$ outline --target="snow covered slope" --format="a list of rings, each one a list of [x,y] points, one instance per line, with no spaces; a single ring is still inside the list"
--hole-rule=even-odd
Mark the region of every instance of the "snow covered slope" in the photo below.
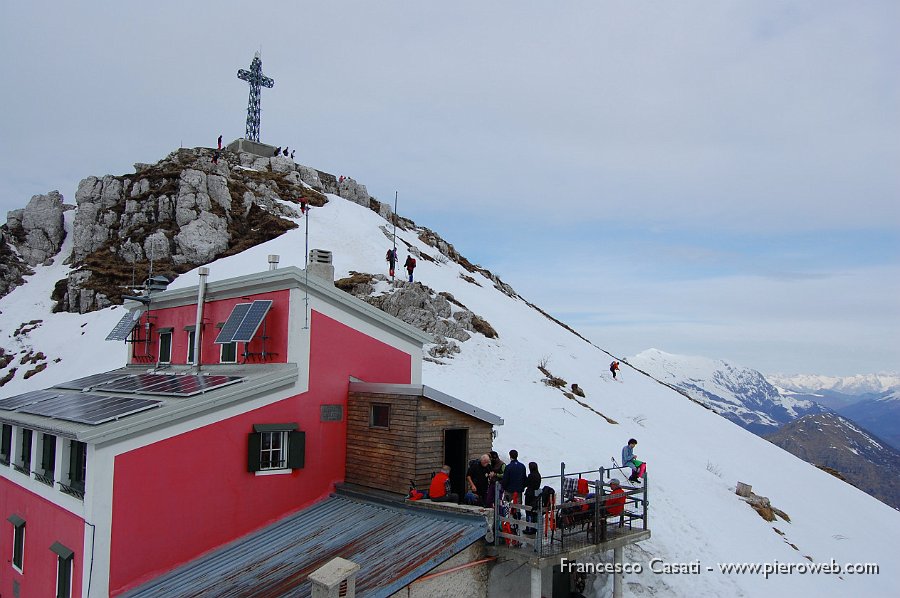
[[[900,532],[900,513],[717,415],[623,363],[621,384],[604,375],[611,355],[555,323],[519,299],[500,292],[481,274],[468,272],[452,261],[419,259],[416,277],[437,291],[447,291],[484,318],[500,335],[494,340],[475,334],[452,359],[424,364],[424,383],[491,411],[506,419],[494,446],[501,454],[516,447],[523,461],[538,461],[545,476],[557,472],[561,460],[571,469],[584,470],[608,465],[631,436],[640,440],[635,453],[648,462],[651,539],[626,551],[626,560],[643,565],[643,573],[625,576],[629,595],[684,596],[894,596],[900,559],[895,548]],[[2,397],[120,366],[126,357],[124,344],[102,341],[123,313],[121,308],[86,314],[52,314],[50,296],[55,282],[65,276],[64,253],[50,266],[38,266],[27,283],[0,300],[0,345],[12,352],[43,351],[48,368],[24,381],[21,368],[0,391]],[[380,228],[386,222],[374,212],[331,195],[329,204],[311,213],[309,247],[332,250],[338,278],[352,271],[384,272],[384,254],[391,243]],[[268,254],[281,254],[281,265],[303,265],[303,226],[274,240],[210,265],[210,281],[266,269]],[[881,574],[873,575],[720,573],[717,563],[830,563],[832,559],[838,563],[879,563]],[[733,493],[737,481],[746,482],[792,519],[768,523]],[[569,384],[576,383],[586,392],[585,403],[619,423],[613,424],[542,383],[541,363]],[[701,573],[695,576],[651,573],[648,562],[655,557],[668,562],[700,561]],[[415,231],[398,230],[402,260],[406,243],[435,258],[438,252],[421,241]],[[171,288],[196,284],[196,271],[182,275]],[[33,330],[14,335],[21,323],[42,320]],[[592,593],[600,596],[603,579],[595,581]],[[0,373],[0,377],[18,363],[18,356]]]
[[[630,364],[646,372],[655,378],[678,388],[723,416],[756,433],[764,435],[773,432],[781,425],[807,414],[825,412],[820,406],[811,401],[797,398],[788,393],[782,394],[757,371],[718,360],[692,356],[674,355],[655,349],[650,349],[627,359]]]

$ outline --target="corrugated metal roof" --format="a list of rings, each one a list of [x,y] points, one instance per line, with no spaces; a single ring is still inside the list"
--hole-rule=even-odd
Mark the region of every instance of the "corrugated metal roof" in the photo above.
[[[231,598],[254,596],[279,597],[311,597],[311,584],[307,579],[309,574],[337,556],[353,561],[361,566],[356,582],[357,595],[366,598],[388,597],[485,535],[485,519],[364,501],[342,496],[332,496],[325,500],[236,541],[124,594],[128,598],[214,597]]]
[[[352,392],[383,394],[396,394],[414,396],[421,396],[430,399],[493,425],[503,425],[504,421],[501,417],[462,400],[425,385],[378,383],[351,381],[348,389]]]

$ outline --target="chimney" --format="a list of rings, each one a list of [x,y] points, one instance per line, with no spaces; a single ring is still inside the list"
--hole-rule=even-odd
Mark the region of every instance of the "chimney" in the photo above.
[[[198,288],[198,296],[196,322],[194,333],[193,365],[199,373],[200,368],[201,338],[203,311],[203,306],[205,301],[206,281],[210,269],[206,267],[200,267],[198,270],[199,279]]]
[[[328,281],[334,284],[334,267],[332,263],[332,252],[320,249],[311,249],[309,256],[309,262],[307,268],[309,274]]]
[[[335,557],[323,566],[308,575],[312,588],[312,598],[353,598],[355,594],[355,580],[361,565],[339,557]]]
[[[268,257],[269,271],[273,271],[277,269],[279,261],[279,255],[271,254]]]

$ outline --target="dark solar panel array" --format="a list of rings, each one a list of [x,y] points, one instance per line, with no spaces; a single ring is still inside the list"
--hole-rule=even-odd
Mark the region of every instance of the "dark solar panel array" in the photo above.
[[[240,325],[251,306],[251,303],[242,303],[235,306],[216,338],[215,344],[227,344],[232,342],[232,338]]]
[[[96,395],[87,393],[66,393],[57,395],[19,409],[20,412],[80,423],[96,425],[110,421],[160,405],[161,401],[124,397]]]
[[[138,322],[141,316],[141,310],[134,310],[124,315],[108,335],[105,340],[110,341],[110,340],[119,341],[126,340]]]
[[[234,342],[247,342],[251,341],[273,303],[273,300],[259,300],[253,302],[249,310],[231,339]]]
[[[54,388],[77,390],[84,390],[120,378],[129,376],[129,372],[124,372],[119,370],[91,375],[74,380],[61,383],[54,385]]]
[[[61,393],[51,390],[37,390],[10,397],[0,400],[0,409],[12,411],[17,410],[28,405],[59,395]]]
[[[242,381],[243,377],[216,375],[178,375],[156,374],[135,374],[130,376],[109,382],[100,386],[96,390],[154,395],[191,396],[219,387]]]

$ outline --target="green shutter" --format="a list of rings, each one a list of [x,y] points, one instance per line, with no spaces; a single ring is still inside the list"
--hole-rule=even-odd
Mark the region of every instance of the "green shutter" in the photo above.
[[[46,475],[52,476],[54,472],[55,466],[56,437],[48,434],[43,434],[43,446],[42,451],[41,466]]]
[[[248,471],[253,472],[260,471],[261,434],[256,432],[248,434]]]
[[[303,468],[305,464],[305,432],[301,431],[292,431],[289,436],[288,459],[288,468],[293,469]]]

